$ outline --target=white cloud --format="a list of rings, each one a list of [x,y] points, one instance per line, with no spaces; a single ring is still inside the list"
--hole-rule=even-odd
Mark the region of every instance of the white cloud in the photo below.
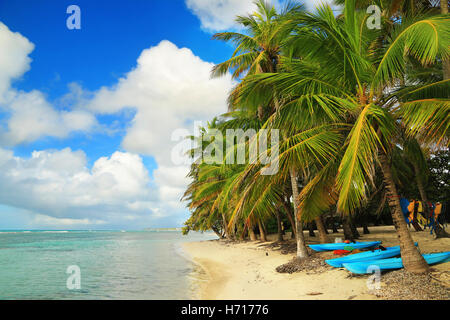
[[[26,92],[16,90],[11,87],[12,82],[20,77],[30,69],[31,60],[28,55],[33,51],[34,45],[27,39],[20,34],[10,31],[8,27],[0,22],[0,110],[7,114],[6,128],[0,128],[0,144],[11,146],[34,141],[42,137],[50,136],[60,138],[66,137],[73,131],[88,131],[98,125],[94,115],[84,110],[56,110],[46,99],[43,93],[37,90]]]
[[[31,60],[28,55],[33,51],[34,45],[27,39],[20,34],[11,32],[7,26],[0,21],[0,99],[0,103],[3,101],[13,79],[19,79],[24,73],[30,69]]]
[[[203,61],[186,48],[179,48],[169,41],[163,41],[157,46],[144,50],[138,59],[136,68],[131,71],[114,86],[101,88],[88,105],[88,109],[98,113],[114,113],[128,107],[135,108],[137,112],[123,142],[123,147],[132,152],[154,156],[161,162],[170,162],[170,142],[172,133],[175,129],[190,126],[192,122],[196,120],[201,121],[208,120],[217,115],[226,112],[226,103],[227,95],[233,86],[233,82],[229,76],[218,79],[211,79],[210,75],[213,64]]]
[[[313,11],[318,7],[321,6],[328,4],[334,10],[335,14],[336,14],[341,10],[339,6],[334,5],[334,1],[332,0],[304,0],[303,2],[308,10]]]
[[[88,227],[96,226],[100,226],[106,224],[106,222],[102,220],[79,219],[59,218],[55,218],[50,216],[39,214],[35,214],[31,222],[31,225],[35,225],[47,227],[61,227],[68,228],[83,227],[90,226]]]
[[[42,137],[49,136],[61,138],[67,137],[71,132],[78,131],[88,131],[97,124],[95,116],[88,112],[83,110],[59,111],[54,109],[50,103],[48,103],[43,95],[40,91],[34,90],[30,92],[17,92],[11,93],[11,98],[4,108],[10,115],[5,132],[0,132],[0,144],[12,146],[23,143],[34,141]]]
[[[185,0],[187,7],[200,19],[202,28],[208,31],[214,32],[219,31],[230,30],[239,28],[235,21],[236,16],[250,14],[254,12],[256,8],[253,0]],[[333,0],[306,0],[297,2],[305,4],[307,10],[314,11],[316,7],[324,3],[329,4],[334,10],[338,10],[339,8],[333,4]],[[268,0],[278,9],[279,9],[285,0]]]
[[[114,86],[101,88],[88,105],[88,109],[92,110],[97,113],[114,113],[128,107],[135,107],[136,113],[122,143],[123,147],[130,152],[153,156],[158,164],[158,169],[154,171],[155,183],[158,187],[159,200],[166,205],[170,205],[172,209],[182,209],[183,205],[179,201],[188,183],[186,177],[188,166],[178,166],[172,162],[171,153],[177,142],[171,141],[172,133],[179,128],[187,128],[193,135],[194,127],[194,121],[205,121],[227,111],[226,103],[227,95],[234,84],[230,76],[217,79],[211,79],[210,74],[213,64],[203,61],[186,48],[179,48],[169,41],[163,41],[157,46],[144,50],[138,59],[136,68],[131,71]]]
[[[217,1],[211,0],[186,0],[186,5],[201,21],[202,28],[212,31],[220,31],[229,29],[233,29],[238,27],[235,22],[236,16],[249,14],[255,11],[256,7],[253,0],[221,0]],[[277,7],[279,7],[278,0],[272,0],[271,2]]]
[[[115,152],[111,156],[98,159],[90,171],[87,167],[87,159],[83,151],[74,151],[67,148],[59,151],[43,151],[33,152],[30,158],[15,157],[11,151],[0,149],[0,202],[7,205],[28,210],[37,214],[33,222],[45,225],[56,224],[63,226],[73,225],[104,224],[113,222],[124,223],[132,216],[139,222],[145,221],[148,223],[154,216],[154,209],[158,204],[151,200],[156,198],[155,191],[150,185],[150,179],[148,171],[144,165],[140,156],[123,152]]]
[[[36,223],[49,224],[80,224],[101,222],[105,221],[108,225],[132,223],[143,228],[156,218],[170,225],[180,225],[186,219],[186,210],[180,199],[188,183],[186,176],[189,166],[178,166],[171,161],[171,151],[178,142],[171,141],[172,133],[180,128],[187,128],[192,134],[194,121],[205,121],[226,111],[227,96],[234,84],[230,76],[212,80],[210,74],[213,64],[202,60],[187,48],[179,48],[167,40],[143,51],[137,61],[137,66],[111,87],[104,87],[95,92],[87,92],[75,84],[70,86],[71,92],[60,99],[59,103],[70,105],[71,109],[57,110],[40,91],[20,92],[10,87],[11,81],[30,67],[23,63],[5,82],[8,102],[0,105],[9,115],[6,128],[0,128],[0,144],[11,146],[49,136],[64,138],[74,131],[89,131],[98,124],[93,114],[114,114],[132,108],[135,112],[134,117],[127,129],[122,145],[126,152],[115,152],[111,157],[98,159],[89,171],[84,152],[67,149],[56,151],[37,151],[28,159],[14,156],[12,152],[0,148],[0,203],[30,211],[41,215]],[[159,167],[153,172],[154,180],[150,182],[148,172],[137,154],[153,156]],[[13,38],[17,36],[6,29],[2,32]]]

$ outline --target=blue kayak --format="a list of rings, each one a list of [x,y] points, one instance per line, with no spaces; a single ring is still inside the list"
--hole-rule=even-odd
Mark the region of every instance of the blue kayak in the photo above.
[[[313,244],[308,246],[315,251],[321,252],[325,251],[342,250],[346,248],[344,247],[350,247],[353,249],[361,249],[375,247],[381,244],[381,241],[373,241],[369,242],[365,242],[345,243],[339,243],[317,244]]]
[[[381,271],[388,270],[399,269],[403,268],[402,258],[391,258],[389,259],[385,259],[370,261],[361,262],[345,263],[343,265],[346,269],[356,274],[363,274],[372,273],[370,269],[368,273],[368,268],[372,266],[378,266]],[[425,261],[430,265],[438,263],[450,262],[450,250],[449,252],[439,253],[423,254]]]
[[[395,246],[393,247],[389,247],[384,250],[379,249],[371,251],[364,252],[353,254],[347,256],[331,259],[325,260],[325,262],[334,267],[338,268],[343,267],[343,263],[348,263],[366,261],[370,261],[383,259],[388,258],[395,257],[400,255],[400,246]],[[417,246],[418,244],[416,241],[415,245]]]

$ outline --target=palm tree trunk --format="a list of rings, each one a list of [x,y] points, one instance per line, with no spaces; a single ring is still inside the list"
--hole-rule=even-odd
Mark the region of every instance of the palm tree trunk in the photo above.
[[[348,217],[344,217],[342,222],[344,234],[344,239],[347,240],[354,242],[355,241],[354,236],[351,229],[350,223]]]
[[[254,227],[252,223],[250,221],[248,227],[248,228],[250,240],[252,241],[256,241],[257,239],[254,231]]]
[[[352,234],[355,239],[359,239],[360,237],[360,235],[358,231],[354,222],[354,221],[350,215],[349,218],[349,222]]]
[[[283,232],[281,222],[281,218],[280,213],[277,209],[276,211],[277,227],[277,240],[279,241],[283,241]]]
[[[328,243],[329,241],[326,231],[325,227],[321,218],[321,216],[319,216],[315,218],[315,220],[319,234],[320,243]]]
[[[240,240],[243,241],[244,241],[247,235],[247,231],[245,227],[245,225],[240,235]]]
[[[223,222],[223,226],[225,233],[225,237],[226,239],[230,239],[230,235],[228,227],[228,225],[225,214],[222,214]]]
[[[294,214],[296,230],[297,254],[297,258],[305,258],[309,255],[306,247],[305,242],[303,231],[303,227],[302,222],[298,214],[298,204],[299,206],[298,199],[299,193],[297,181],[297,172],[295,168],[291,166],[290,171],[290,176],[292,188],[292,194],[294,205]]]
[[[327,226],[327,221],[328,223],[327,219],[322,216],[320,216],[320,218],[324,227],[325,234],[327,234],[328,236],[329,232]]]
[[[309,231],[309,236],[311,237],[315,237],[314,226],[313,222],[309,222],[308,224],[307,222],[307,226]]]
[[[236,230],[236,226],[233,226],[230,233],[230,238],[231,240],[235,240],[237,239]]]
[[[368,214],[369,213],[365,212],[363,214],[362,220],[363,234],[370,234],[370,230],[368,228]]]
[[[292,211],[292,208],[290,204],[284,201],[283,200],[283,205],[285,209],[287,217],[291,225],[292,233],[291,232],[291,237],[292,239],[296,238],[296,230],[294,218]]]
[[[335,224],[334,223],[334,218],[333,220],[333,224],[332,229],[333,227],[332,231],[333,229],[333,233],[339,233],[339,232]]]
[[[401,209],[399,198],[393,178],[389,162],[387,157],[383,152],[380,156],[380,160],[388,201],[389,206],[400,244],[402,261],[405,269],[409,272],[414,273],[427,273],[429,269],[428,265],[416,247],[409,231]]]
[[[219,239],[223,238],[223,234],[221,233],[220,232],[216,227],[212,226],[211,228],[215,234],[219,237]]]
[[[331,220],[330,218],[332,225],[332,232],[334,233],[338,233],[339,231],[337,229],[336,224],[336,220],[335,216],[334,216],[332,211],[330,211]]]
[[[266,242],[267,240],[265,231],[262,223],[261,220],[258,220],[258,224],[260,235],[260,239],[262,242]]]

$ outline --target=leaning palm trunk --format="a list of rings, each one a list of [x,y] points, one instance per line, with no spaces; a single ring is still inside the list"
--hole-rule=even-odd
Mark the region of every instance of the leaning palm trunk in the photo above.
[[[292,188],[292,193],[294,205],[294,215],[296,230],[297,255],[297,258],[304,258],[308,257],[308,252],[306,247],[304,238],[302,221],[298,215],[298,204],[299,206],[298,200],[299,194],[297,182],[297,173],[295,168],[291,167],[290,170],[290,176]]]
[[[389,162],[385,154],[380,154],[380,161],[383,173],[383,178],[385,185],[388,202],[395,228],[397,232],[401,250],[401,255],[404,267],[408,271],[412,273],[425,273],[429,271],[429,267],[423,257],[415,246],[412,237],[408,230],[401,208],[399,198],[393,178]]]
[[[226,239],[230,239],[230,234],[227,221],[225,214],[222,213],[223,224],[223,228],[225,232],[225,237]]]
[[[246,239],[247,233],[247,229],[246,231],[245,226],[240,234],[240,240],[243,241]]]
[[[349,216],[349,219],[351,231],[353,235],[353,236],[355,239],[359,239],[360,237],[359,231],[358,231],[356,226],[354,222],[354,218],[353,220],[352,217]]]
[[[324,224],[320,216],[318,217],[316,217],[315,220],[319,234],[320,243],[328,243],[328,238]]]
[[[292,233],[291,232],[291,237],[293,240],[296,236],[296,229],[295,224],[294,217],[291,211],[292,211],[292,208],[288,202],[287,204],[284,200],[283,203],[283,205],[285,209],[287,217],[291,225]]]
[[[342,221],[344,235],[344,239],[353,242],[355,241],[354,234],[353,234],[351,229],[349,217],[348,216],[343,218],[343,223]]]
[[[256,237],[254,230],[254,227],[252,223],[250,222],[249,221],[248,228],[249,236],[251,241],[255,241],[257,240]]]
[[[281,221],[281,216],[279,211],[277,209],[276,213],[277,225],[277,240],[279,241],[283,241],[283,233]]]
[[[260,235],[260,239],[261,241],[266,242],[267,240],[266,234],[264,228],[264,227],[261,221],[259,220],[258,219],[258,224]]]

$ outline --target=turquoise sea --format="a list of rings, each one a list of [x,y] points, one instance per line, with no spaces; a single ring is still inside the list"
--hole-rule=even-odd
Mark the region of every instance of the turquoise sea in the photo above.
[[[192,233],[183,237],[180,232],[154,232],[144,231],[140,232],[92,231],[0,231],[0,299],[188,299],[195,298],[198,282],[191,276],[199,271],[197,266],[185,257],[180,246],[182,242],[207,240],[218,238],[213,234]],[[66,273],[68,266],[78,266],[80,273],[80,289],[68,289],[66,283],[71,274]]]

